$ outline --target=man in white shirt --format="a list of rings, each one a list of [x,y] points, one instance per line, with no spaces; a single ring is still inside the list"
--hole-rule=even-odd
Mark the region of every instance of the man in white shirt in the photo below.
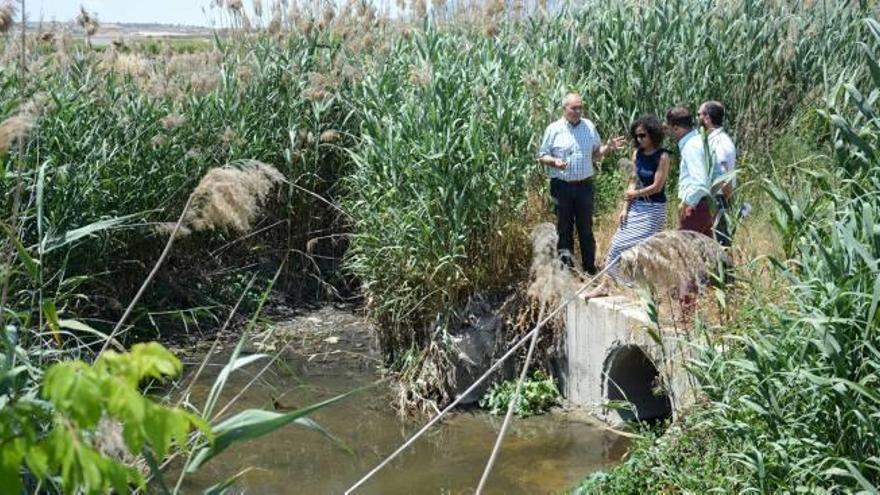
[[[736,184],[734,170],[736,163],[736,149],[732,140],[722,127],[725,114],[725,107],[718,101],[706,101],[700,106],[698,114],[701,125],[708,131],[708,142],[713,157],[721,175],[731,175],[722,185],[720,191],[716,196],[717,212],[713,221],[714,237],[723,246],[730,247],[732,234],[729,228],[728,217],[734,189]]]
[[[573,234],[576,225],[582,258],[582,268],[586,273],[595,274],[595,241],[592,230],[592,221],[594,197],[593,162],[601,161],[606,155],[623,147],[626,141],[624,137],[619,136],[602,145],[596,126],[589,120],[582,117],[583,101],[579,94],[567,94],[563,102],[563,117],[547,126],[537,156],[538,161],[548,167],[550,178],[550,191],[556,208],[558,241],[557,248],[564,261],[571,266],[574,243]]]

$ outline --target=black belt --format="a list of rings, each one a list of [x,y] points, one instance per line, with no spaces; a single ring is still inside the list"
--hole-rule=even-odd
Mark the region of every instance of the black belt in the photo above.
[[[591,176],[584,179],[569,181],[563,180],[565,179],[554,178],[554,180],[558,180],[564,182],[568,184],[576,185],[580,185],[591,184],[593,181],[593,177]]]

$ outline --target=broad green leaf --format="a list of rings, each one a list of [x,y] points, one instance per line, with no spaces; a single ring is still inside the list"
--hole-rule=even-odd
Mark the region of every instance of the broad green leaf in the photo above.
[[[63,234],[53,237],[45,236],[40,244],[40,251],[43,255],[56,249],[106,230],[115,228],[130,220],[140,218],[144,215],[140,213],[133,214],[102,220],[68,231]]]
[[[73,319],[58,319],[58,327],[91,334],[103,339],[107,339],[108,335],[95,329],[92,327],[80,321]]]
[[[80,427],[87,428],[94,427],[100,419],[102,410],[101,404],[102,398],[101,388],[94,378],[94,372],[82,362],[68,362],[54,365],[46,372],[43,385],[43,395],[47,400],[51,401],[58,410],[69,415],[77,422]]]
[[[877,314],[878,303],[880,303],[880,277],[876,277],[874,283],[872,298],[870,308],[868,313],[867,322],[868,325],[872,325],[876,314]]]
[[[223,451],[234,443],[252,440],[272,432],[288,424],[306,416],[317,410],[329,406],[369,387],[363,387],[301,409],[287,413],[278,413],[269,411],[252,409],[243,411],[213,427],[214,439],[214,445],[203,449],[197,453],[187,468],[187,472],[193,472],[206,462]],[[313,429],[311,424],[306,423],[300,425]]]
[[[34,282],[39,282],[40,270],[38,261],[31,257],[27,250],[21,242],[15,232],[7,224],[0,220],[0,227],[15,247],[19,255],[20,259],[26,268],[29,275]]]
[[[48,325],[56,342],[60,347],[61,341],[59,333],[60,331],[60,325],[55,304],[53,300],[46,300],[43,304],[42,309]]]
[[[846,466],[849,473],[867,493],[874,495],[878,495],[878,488],[869,481],[864,475],[861,470],[854,465],[849,459],[843,459],[843,461]]]
[[[21,480],[21,463],[25,455],[25,442],[21,439],[10,440],[0,444],[0,484],[3,488],[4,492],[11,493],[20,493],[22,489]]]
[[[206,489],[202,493],[202,495],[223,495],[234,485],[236,481],[249,472],[255,469],[254,467],[248,467],[232,476]]]

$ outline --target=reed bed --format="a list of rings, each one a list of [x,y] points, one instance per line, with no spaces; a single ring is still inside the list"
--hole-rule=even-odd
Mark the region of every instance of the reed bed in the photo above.
[[[478,289],[501,290],[525,278],[528,265],[528,229],[520,219],[538,217],[532,198],[546,189],[542,172],[532,159],[543,127],[558,116],[560,97],[572,89],[584,93],[588,114],[606,137],[623,131],[633,116],[646,111],[660,112],[673,103],[720,99],[732,109],[729,126],[744,149],[783,127],[803,107],[820,98],[824,82],[846,72],[858,55],[859,9],[842,3],[825,11],[769,0],[720,3],[678,1],[652,4],[622,1],[520,17],[487,6],[491,28],[434,10],[392,23],[376,11],[356,7],[322,12],[283,11],[280,32],[270,28],[278,11],[274,5],[258,13],[228,5],[211,11],[230,25],[251,25],[223,32],[208,50],[177,54],[169,47],[154,53],[118,44],[100,53],[69,43],[69,32],[56,35],[57,46],[28,51],[29,84],[19,85],[17,71],[2,71],[4,118],[15,118],[15,110],[37,93],[47,95],[51,108],[27,123],[30,136],[23,154],[28,210],[21,232],[24,245],[35,246],[95,222],[126,218],[127,229],[80,238],[81,250],[70,246],[47,253],[42,268],[56,285],[71,277],[87,283],[80,293],[88,299],[112,289],[115,298],[133,291],[140,279],[135,260],[156,255],[158,244],[144,241],[149,224],[173,217],[207,169],[245,158],[274,164],[292,186],[257,226],[248,248],[232,230],[208,237],[214,270],[242,261],[241,252],[260,253],[261,263],[293,257],[281,284],[297,299],[335,288],[324,281],[357,280],[390,361],[403,350],[427,344],[430,323]],[[624,178],[614,157],[599,169],[597,201],[598,215],[617,207]],[[2,175],[4,204],[11,204],[12,175]],[[170,268],[191,266],[185,246]],[[339,271],[339,257],[346,246],[346,272]],[[12,68],[19,59],[10,55],[3,63]]]
[[[832,139],[825,146],[838,150],[832,166],[803,169],[795,162],[790,169],[804,181],[804,189],[783,189],[768,181],[765,186],[775,202],[771,211],[780,243],[770,264],[775,275],[775,289],[757,283],[760,260],[751,261],[742,271],[747,283],[737,284],[742,300],[735,319],[722,329],[700,321],[694,334],[695,357],[690,367],[705,397],[680,424],[674,425],[662,439],[648,432],[628,462],[617,469],[591,477],[577,492],[586,493],[639,493],[672,486],[683,492],[705,493],[713,491],[737,492],[874,493],[880,485],[880,445],[877,441],[880,407],[876,384],[880,363],[877,304],[880,299],[880,244],[875,220],[880,212],[880,153],[880,132],[870,96],[880,93],[880,75],[875,47],[880,46],[880,23],[866,18],[862,62],[848,77],[829,89],[823,114]],[[813,165],[822,164],[825,158],[812,158]]]

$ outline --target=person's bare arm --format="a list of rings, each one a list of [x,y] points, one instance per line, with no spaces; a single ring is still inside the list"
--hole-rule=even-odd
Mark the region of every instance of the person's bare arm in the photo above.
[[[538,158],[538,161],[543,164],[550,167],[559,169],[561,170],[566,168],[566,164],[565,160],[559,158],[555,158],[551,155],[543,155]]]
[[[628,215],[628,211],[631,204],[630,198],[628,197],[630,192],[636,189],[637,180],[636,169],[636,160],[637,150],[632,152],[630,166],[630,173],[627,190],[625,192],[625,201],[618,217],[618,221],[621,226],[625,224]]]
[[[592,155],[593,161],[597,163],[603,159],[609,154],[622,148],[626,142],[626,138],[622,136],[616,136],[594,150]]]
[[[659,164],[654,177],[654,182],[650,185],[646,187],[638,189],[632,189],[627,192],[627,199],[629,200],[641,197],[646,197],[659,192],[663,189],[667,180],[670,166],[670,161],[667,153],[663,153],[660,158]]]

